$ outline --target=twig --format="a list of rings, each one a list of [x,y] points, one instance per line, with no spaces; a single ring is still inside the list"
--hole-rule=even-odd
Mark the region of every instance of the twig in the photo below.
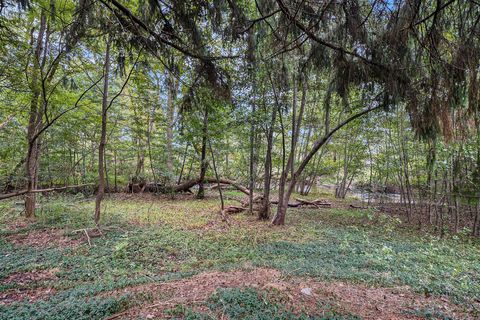
[[[93,245],[91,244],[90,235],[89,237],[88,233],[86,229],[83,229],[84,232],[87,238],[87,239],[89,246]]]

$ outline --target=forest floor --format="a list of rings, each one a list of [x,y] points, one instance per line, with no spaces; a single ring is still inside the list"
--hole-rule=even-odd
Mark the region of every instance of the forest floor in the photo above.
[[[399,219],[371,209],[363,210],[348,207],[355,200],[333,201],[332,208],[289,208],[285,227],[273,227],[244,213],[229,216],[228,224],[220,216],[218,198],[212,194],[204,200],[195,200],[191,195],[182,195],[175,198],[138,195],[113,195],[105,200],[101,233],[92,229],[93,200],[77,196],[55,196],[41,199],[36,222],[27,222],[20,217],[22,206],[14,201],[0,203],[0,319],[342,319],[480,319],[480,241],[461,234],[441,239],[404,225]],[[229,191],[230,199],[240,195]]]

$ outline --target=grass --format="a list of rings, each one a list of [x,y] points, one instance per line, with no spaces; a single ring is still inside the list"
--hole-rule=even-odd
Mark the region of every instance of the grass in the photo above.
[[[5,227],[18,217],[20,209],[14,202],[2,202],[0,218],[4,227],[0,232],[0,294],[13,289],[32,290],[52,287],[55,293],[48,298],[32,301],[20,301],[0,306],[0,319],[100,319],[151,298],[144,296],[104,296],[98,294],[133,285],[178,279],[210,269],[227,270],[242,267],[271,267],[293,276],[309,276],[325,280],[339,280],[377,286],[408,286],[416,292],[432,295],[445,295],[457,303],[467,306],[480,296],[480,247],[478,241],[468,238],[454,238],[441,240],[402,229],[397,220],[365,210],[331,209],[316,210],[302,209],[289,211],[286,226],[273,228],[242,213],[231,218],[233,223],[230,227],[218,217],[218,199],[195,200],[191,199],[174,200],[127,197],[106,199],[101,225],[106,227],[104,237],[95,238],[91,247],[84,240],[75,246],[36,246],[12,244],[7,238],[36,231],[62,230],[69,239],[81,238],[83,233],[74,231],[92,226],[93,200],[80,197],[56,197],[42,199],[37,222],[14,230]],[[1,281],[17,273],[56,269],[55,278],[21,284]],[[253,302],[263,293],[235,291],[218,294],[239,296],[248,295]],[[259,319],[281,319],[269,309],[265,311],[269,316],[255,316]],[[211,313],[218,312],[219,305],[211,304]],[[279,310],[281,316],[287,314],[290,310]],[[246,311],[246,318],[255,319],[251,314]],[[236,298],[231,298],[232,310]]]
[[[211,320],[218,319],[225,315],[232,319],[247,319],[304,320],[357,320],[361,318],[353,315],[343,315],[338,313],[332,308],[319,305],[319,309],[324,309],[317,315],[309,315],[304,312],[295,312],[284,306],[289,302],[285,301],[285,297],[251,288],[242,289],[234,288],[227,289],[220,289],[215,292],[206,303],[208,310],[207,312],[198,312],[182,305],[179,305],[172,309],[167,311],[168,314],[177,318],[196,320]]]

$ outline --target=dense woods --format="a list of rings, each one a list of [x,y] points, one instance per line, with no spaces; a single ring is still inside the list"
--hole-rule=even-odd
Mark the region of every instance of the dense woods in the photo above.
[[[442,3],[350,1],[312,4],[299,2],[266,1],[255,3],[220,2],[122,3],[115,1],[49,1],[9,3],[2,4],[2,130],[2,186],[5,193],[25,189],[25,215],[34,217],[36,189],[93,183],[97,193],[96,222],[100,217],[100,204],[105,192],[125,191],[127,185],[139,180],[160,186],[159,192],[175,192],[178,184],[198,178],[197,198],[203,198],[205,176],[229,179],[265,195],[258,217],[267,220],[271,213],[269,198],[277,193],[279,201],[272,223],[283,224],[292,191],[307,194],[321,183],[335,185],[335,196],[343,199],[354,186],[360,186],[372,196],[394,190],[399,194],[406,219],[431,224],[443,231],[449,225],[454,231],[467,226],[475,236],[479,234],[478,204],[480,153],[478,71],[478,5],[473,2]]]
[[[134,1],[112,0],[1,0],[0,13],[0,202],[17,207],[16,215],[35,223],[45,203],[59,195],[95,202],[87,211],[91,227],[81,226],[91,245],[91,237],[106,233],[111,219],[105,201],[120,195],[144,198],[145,194],[168,201],[215,198],[214,211],[229,227],[234,214],[253,216],[263,224],[279,225],[300,223],[297,212],[290,218],[290,210],[325,210],[347,203],[351,210],[372,210],[397,219],[409,230],[442,238],[461,234],[473,239],[480,235],[480,3],[475,1],[365,0],[308,1],[292,0],[196,0]]]

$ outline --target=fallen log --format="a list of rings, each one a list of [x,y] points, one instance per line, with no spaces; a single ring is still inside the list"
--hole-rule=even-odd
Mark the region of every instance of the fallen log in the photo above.
[[[222,215],[227,214],[234,214],[242,212],[246,210],[246,208],[245,207],[235,206],[231,206],[224,208],[222,211]]]
[[[289,202],[288,205],[288,207],[297,207],[301,206],[301,203],[295,202],[297,203],[293,203]],[[271,200],[270,203],[273,204],[277,204],[280,202],[277,200]]]
[[[209,177],[205,177],[203,180],[204,183],[217,183],[229,185],[235,188],[245,194],[249,196],[250,192],[247,188],[242,186],[236,182],[228,179],[225,179],[221,178],[217,180],[216,178]],[[178,185],[174,186],[173,189],[174,192],[180,192],[185,191],[200,183],[201,182],[201,178],[199,176],[198,178],[190,180]]]
[[[299,202],[302,205],[309,205],[319,207],[323,206],[324,207],[331,207],[331,203],[328,202],[324,200],[319,199],[313,200],[309,200],[298,198],[294,199]]]
[[[56,191],[60,191],[65,190],[71,188],[77,188],[87,186],[91,186],[95,184],[91,183],[89,184],[85,184],[69,186],[57,187],[43,189],[29,190],[31,191],[25,190],[21,190],[13,193],[3,194],[0,195],[0,200],[4,200],[10,198],[23,195],[29,193],[40,193]]]
[[[243,207],[235,206],[230,206],[225,208],[220,212],[220,213],[222,217],[222,220],[228,224],[230,226],[231,224],[229,220],[228,215],[234,214],[242,212],[246,210],[246,208],[242,206]]]
[[[224,189],[230,187],[230,185],[228,184],[223,184],[217,185],[219,184],[214,184],[207,189],[212,190],[218,190],[220,188]]]
[[[261,195],[254,195],[253,199],[252,199],[253,204],[260,204],[263,199],[263,194],[259,194]],[[245,200],[239,202],[241,202],[243,207],[248,207],[250,199],[248,198]]]
[[[164,185],[160,183],[146,183],[142,190],[142,191],[150,192],[171,193],[175,193],[186,192],[191,193],[190,189],[201,182],[200,177],[193,179],[189,180],[177,185],[171,186]],[[212,183],[226,185],[231,186],[245,194],[249,196],[250,192],[248,188],[242,186],[236,182],[231,180],[222,178],[218,179],[210,177],[205,177],[203,180],[204,183]],[[134,191],[130,191],[128,192],[132,192],[137,193]]]
[[[366,207],[359,206],[351,204],[350,205],[349,204],[350,208],[357,209],[369,209]]]

